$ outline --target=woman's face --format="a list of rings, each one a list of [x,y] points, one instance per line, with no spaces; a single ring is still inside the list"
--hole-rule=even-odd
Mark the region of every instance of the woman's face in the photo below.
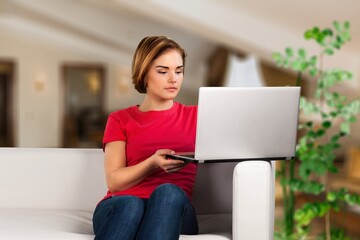
[[[147,94],[155,100],[160,101],[169,100],[173,100],[177,95],[180,90],[182,84],[183,78],[183,71],[184,69],[182,57],[178,51],[174,49],[170,49],[166,51],[156,59],[155,59],[150,68],[148,72],[146,77],[147,87]]]

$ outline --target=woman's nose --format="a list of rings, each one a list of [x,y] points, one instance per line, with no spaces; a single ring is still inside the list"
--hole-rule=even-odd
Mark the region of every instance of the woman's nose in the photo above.
[[[175,83],[177,81],[177,77],[175,73],[173,73],[169,75],[169,77],[168,82],[173,83]]]

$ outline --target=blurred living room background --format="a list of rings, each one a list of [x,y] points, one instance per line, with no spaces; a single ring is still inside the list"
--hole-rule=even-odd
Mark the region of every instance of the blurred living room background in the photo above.
[[[125,0],[0,0],[0,147],[44,147],[99,148],[108,113],[140,102],[143,96],[133,89],[131,77],[131,67],[132,55],[139,41],[147,35],[165,35],[179,42],[187,51],[186,71],[182,91],[177,100],[186,104],[197,104],[198,88],[202,86],[295,86],[296,73],[278,68],[271,56],[273,52],[280,51],[289,46],[306,47],[316,54],[318,50],[315,44],[302,40],[303,31],[314,26],[329,26],[334,20],[350,22],[352,39],[334,58],[328,58],[325,63],[327,67],[337,66],[350,71],[354,74],[353,81],[347,81],[339,90],[351,99],[360,98],[360,1],[352,0],[337,1],[333,0],[303,1],[271,0],[201,0],[193,1],[143,0],[139,1]],[[360,160],[360,153],[353,150],[360,146],[360,120],[352,125],[352,134],[342,142],[342,147],[337,152],[337,161],[345,176],[349,157]],[[315,87],[311,79],[305,76],[301,95],[310,95]],[[344,217],[360,223],[360,213]],[[358,178],[352,188],[360,193]],[[306,116],[300,115],[300,121],[306,121]],[[350,229],[360,235],[359,229]],[[281,196],[276,199],[281,203]]]

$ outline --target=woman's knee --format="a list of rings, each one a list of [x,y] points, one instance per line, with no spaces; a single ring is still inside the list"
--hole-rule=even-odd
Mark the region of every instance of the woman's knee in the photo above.
[[[157,187],[154,191],[152,195],[154,195],[154,197],[158,197],[161,199],[165,201],[168,201],[172,203],[177,202],[181,203],[187,199],[187,197],[184,191],[180,188],[174,184],[166,183],[168,184],[163,184]]]
[[[93,226],[94,232],[98,239],[108,239],[103,236],[110,234],[114,236],[123,236],[128,235],[135,236],[135,235],[143,217],[145,210],[145,201],[139,198],[131,196],[120,196],[107,199],[100,203],[96,209],[94,214],[93,221]]]
[[[145,204],[144,200],[137,197],[131,196],[123,196],[119,197],[113,197],[116,198],[114,199],[119,198],[117,202],[114,205],[114,210],[127,214],[131,213],[131,215],[136,216],[138,216],[138,218],[141,218],[145,210]]]
[[[94,214],[94,218],[101,217],[104,221],[104,217],[105,218],[109,219],[114,217],[119,218],[117,217],[133,219],[135,221],[141,220],[145,210],[145,202],[141,199],[137,197],[131,196],[117,196],[119,197],[114,197],[107,199],[100,203],[96,209]]]

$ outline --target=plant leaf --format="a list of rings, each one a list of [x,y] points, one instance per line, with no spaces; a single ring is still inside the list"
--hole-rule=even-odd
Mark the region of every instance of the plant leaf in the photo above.
[[[340,23],[338,21],[334,21],[333,24],[333,25],[338,32],[340,32],[342,29]]]
[[[292,48],[288,47],[285,49],[285,52],[288,57],[292,57],[294,54],[294,52]]]
[[[301,47],[298,51],[298,54],[300,58],[305,59],[306,57],[306,50],[302,48]]]
[[[334,54],[334,50],[330,48],[326,48],[324,51],[325,54],[329,55],[333,55]]]
[[[276,52],[272,54],[272,57],[275,61],[278,66],[281,66],[283,61],[283,57],[282,56],[279,52]]]
[[[350,30],[350,22],[346,21],[344,24],[344,27],[346,30]]]
[[[325,121],[322,123],[322,127],[326,129],[331,127],[332,125],[333,124],[329,121]]]

